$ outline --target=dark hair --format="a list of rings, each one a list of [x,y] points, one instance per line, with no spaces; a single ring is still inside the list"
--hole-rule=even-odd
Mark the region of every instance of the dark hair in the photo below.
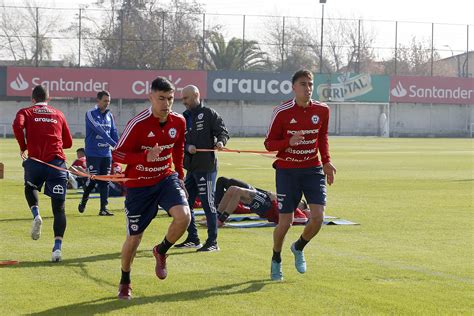
[[[294,73],[294,74],[292,77],[292,84],[294,84],[299,78],[304,77],[308,78],[312,80],[313,79],[313,75],[310,70],[305,69],[301,69]]]
[[[49,97],[49,93],[47,88],[41,85],[36,85],[32,91],[32,99],[33,99],[37,102],[42,102],[46,101]]]
[[[110,97],[110,93],[108,91],[104,90],[103,90],[97,93],[97,99],[100,100],[102,99],[104,95]]]
[[[162,77],[158,77],[154,79],[151,84],[151,90],[154,91],[162,91],[166,92],[173,91],[175,90],[175,86],[166,78]]]
[[[82,148],[79,148],[75,151],[77,152],[81,152],[85,153],[85,149],[81,147]]]

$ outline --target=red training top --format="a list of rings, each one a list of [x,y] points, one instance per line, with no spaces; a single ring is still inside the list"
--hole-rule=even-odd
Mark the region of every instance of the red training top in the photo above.
[[[77,158],[72,164],[72,166],[78,167],[82,167],[84,170],[88,170],[87,169],[86,157],[79,157],[81,158]]]
[[[153,116],[151,107],[139,114],[129,121],[115,149],[112,154],[114,162],[126,164],[125,176],[128,178],[135,178],[124,183],[128,187],[141,187],[154,185],[174,172],[171,168],[172,163],[181,180],[184,178],[183,162],[184,150],[185,119],[182,115],[172,112],[168,115],[166,123],[161,127],[159,119]],[[157,142],[163,149],[158,158],[151,162],[147,162],[147,152],[154,147]]]
[[[22,109],[18,111],[12,125],[14,133],[21,151],[28,150],[28,156],[36,158],[46,162],[52,161],[57,158],[67,160],[63,150],[72,147],[72,137],[64,115],[61,111],[56,109],[44,102],[39,102],[32,106]]]
[[[272,163],[275,168],[306,168],[322,165],[317,155],[318,151],[323,164],[330,161],[328,138],[329,108],[326,104],[311,100],[309,106],[305,108],[297,105],[294,98],[278,106],[274,109],[269,128],[264,143],[267,150],[272,151],[278,151],[277,158],[281,158]],[[304,139],[300,144],[293,146],[289,145],[290,137],[299,131],[303,133]]]

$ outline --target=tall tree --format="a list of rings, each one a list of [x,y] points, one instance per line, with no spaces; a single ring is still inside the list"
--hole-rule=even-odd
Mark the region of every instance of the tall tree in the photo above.
[[[51,59],[53,52],[52,42],[48,35],[51,31],[56,30],[61,22],[59,14],[52,11],[37,9],[37,5],[31,1],[24,1],[24,8],[10,7],[6,7],[3,1],[0,5],[0,33],[4,39],[0,43],[0,55],[6,56],[3,58],[12,58],[18,65],[41,65],[46,63]]]
[[[269,63],[266,52],[261,51],[257,41],[252,40],[248,41],[233,37],[227,43],[222,33],[215,31],[210,31],[205,43],[204,49],[207,56],[205,59],[205,68],[212,70],[249,70],[253,71],[269,69]]]
[[[172,68],[177,69],[196,69],[198,62],[198,46],[196,39],[199,29],[198,25],[203,11],[200,5],[195,2],[190,3],[184,0],[174,0],[166,7],[157,0],[138,0],[106,1],[102,0],[97,3],[103,7],[110,6],[108,18],[99,28],[86,30],[89,38],[97,38],[100,42],[89,41],[85,47],[92,65],[103,67],[119,67],[145,69],[149,68],[160,69]]]

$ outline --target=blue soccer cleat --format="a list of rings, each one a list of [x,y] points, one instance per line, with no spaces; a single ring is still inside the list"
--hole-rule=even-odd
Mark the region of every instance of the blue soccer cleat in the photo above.
[[[279,281],[283,280],[283,278],[281,262],[277,262],[273,260],[272,259],[271,266],[271,279],[274,281]]]
[[[303,250],[300,251],[295,249],[295,243],[293,243],[290,248],[295,257],[295,266],[297,271],[301,274],[306,272],[306,263]]]

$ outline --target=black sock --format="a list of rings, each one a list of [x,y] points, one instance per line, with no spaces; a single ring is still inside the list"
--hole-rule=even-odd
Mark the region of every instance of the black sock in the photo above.
[[[223,223],[225,222],[230,215],[231,214],[226,213],[228,212],[219,213],[218,211],[218,219]]]
[[[126,271],[121,270],[121,277],[120,284],[129,284],[131,283],[130,276],[130,271],[128,272],[124,272]]]
[[[309,241],[306,241],[301,235],[300,237],[295,243],[295,249],[299,251],[302,251],[306,245]]]
[[[274,261],[278,263],[281,263],[281,252],[276,252],[274,249],[273,252],[272,261]]]
[[[174,243],[169,242],[165,237],[164,239],[158,246],[157,252],[162,255],[166,254],[166,253],[173,244]]]

